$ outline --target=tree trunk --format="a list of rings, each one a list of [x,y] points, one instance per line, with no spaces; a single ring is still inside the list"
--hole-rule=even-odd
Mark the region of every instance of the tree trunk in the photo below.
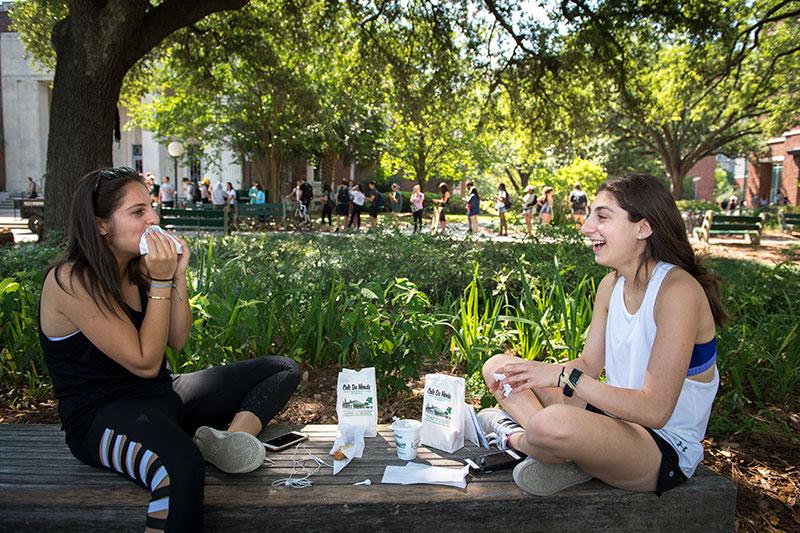
[[[688,169],[684,171],[684,167],[680,161],[675,161],[669,160],[667,161],[663,161],[666,171],[671,183],[671,192],[674,199],[677,200],[681,199],[683,190],[683,180]]]
[[[198,21],[209,13],[225,9],[239,9],[248,0],[197,0],[190,2],[179,0],[167,0],[154,7],[148,2],[125,0],[110,0],[102,3],[86,0],[72,0],[68,17],[57,24],[53,32],[53,41],[57,59],[54,77],[46,164],[47,198],[45,206],[45,232],[67,233],[73,190],[80,177],[100,167],[111,166],[114,118],[122,82],[129,69],[142,57],[175,30]]]
[[[122,64],[121,57],[124,49],[119,42],[99,42],[86,36],[82,29],[91,27],[94,21],[72,13],[54,39],[58,58],[54,77],[47,152],[47,200],[45,206],[46,232],[66,233],[73,191],[76,181],[85,174],[98,168],[111,166],[114,120],[117,102],[123,79],[127,70]]]

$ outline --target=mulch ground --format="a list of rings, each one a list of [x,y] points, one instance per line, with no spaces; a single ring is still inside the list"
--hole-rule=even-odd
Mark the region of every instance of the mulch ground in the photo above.
[[[736,531],[750,533],[800,531],[800,425],[800,416],[793,411],[788,412],[776,407],[772,411],[772,416],[792,430],[787,437],[743,432],[735,433],[722,441],[706,439],[706,464],[713,470],[734,481],[737,486]],[[276,419],[275,423],[336,424],[335,395],[338,368],[310,370],[291,401]],[[55,399],[49,398],[38,403],[16,408],[0,405],[0,423],[58,423],[57,405]],[[420,419],[423,393],[422,381],[414,381],[411,394],[391,403],[379,406],[380,423],[391,422],[393,416]]]

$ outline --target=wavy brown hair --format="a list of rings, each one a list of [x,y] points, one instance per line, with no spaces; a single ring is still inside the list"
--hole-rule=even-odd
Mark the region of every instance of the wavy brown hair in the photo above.
[[[144,186],[144,182],[134,170],[127,167],[98,169],[84,176],[78,181],[71,203],[69,234],[67,248],[47,269],[55,269],[55,280],[64,291],[70,292],[62,283],[59,277],[60,270],[66,266],[71,267],[69,280],[70,288],[76,277],[102,312],[106,310],[118,315],[120,310],[128,313],[123,296],[115,258],[107,242],[110,237],[101,235],[97,226],[96,219],[108,220],[120,206],[126,187],[133,183]],[[127,273],[130,282],[142,288],[147,288],[147,281],[140,270],[141,256],[129,261]]]
[[[638,266],[636,274],[637,279],[642,268],[647,269],[648,259],[664,261],[678,266],[692,275],[701,285],[709,302],[715,322],[718,326],[730,322],[730,317],[722,304],[720,292],[720,277],[705,267],[703,257],[696,255],[689,242],[682,219],[674,200],[664,184],[652,175],[646,174],[629,174],[607,180],[598,188],[597,193],[605,191],[614,196],[617,202],[628,214],[628,220],[634,223],[646,218],[653,232],[646,240],[646,247]]]

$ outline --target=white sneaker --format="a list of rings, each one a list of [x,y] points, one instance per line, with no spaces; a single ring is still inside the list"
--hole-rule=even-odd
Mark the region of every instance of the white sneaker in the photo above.
[[[234,432],[222,431],[206,426],[201,426],[196,432],[193,439],[205,460],[224,472],[234,474],[250,472],[260,467],[264,462],[266,451],[262,442],[254,436],[245,432]]]
[[[509,415],[502,410],[497,408],[488,408],[482,410],[476,415],[481,429],[489,440],[489,444],[493,444],[500,450],[508,450],[508,439],[511,434],[524,432],[524,428],[520,425]]]
[[[593,478],[572,462],[556,464],[548,464],[529,457],[514,468],[513,473],[513,479],[517,486],[526,492],[539,496],[550,496],[571,486],[583,483]]]

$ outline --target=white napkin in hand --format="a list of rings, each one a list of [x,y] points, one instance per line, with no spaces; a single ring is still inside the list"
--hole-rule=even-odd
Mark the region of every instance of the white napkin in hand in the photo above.
[[[147,242],[145,237],[150,233],[159,232],[164,234],[170,237],[175,244],[177,254],[183,254],[183,247],[181,243],[175,237],[170,234],[166,232],[159,226],[155,225],[152,225],[147,227],[140,239],[139,248],[141,255],[147,255],[149,251]]]
[[[344,423],[340,423],[337,429],[337,437],[329,453],[333,455],[339,450],[345,457],[341,460],[334,458],[333,475],[335,475],[343,469],[352,459],[361,457],[364,449],[364,437],[365,427],[361,426],[354,426]]]

